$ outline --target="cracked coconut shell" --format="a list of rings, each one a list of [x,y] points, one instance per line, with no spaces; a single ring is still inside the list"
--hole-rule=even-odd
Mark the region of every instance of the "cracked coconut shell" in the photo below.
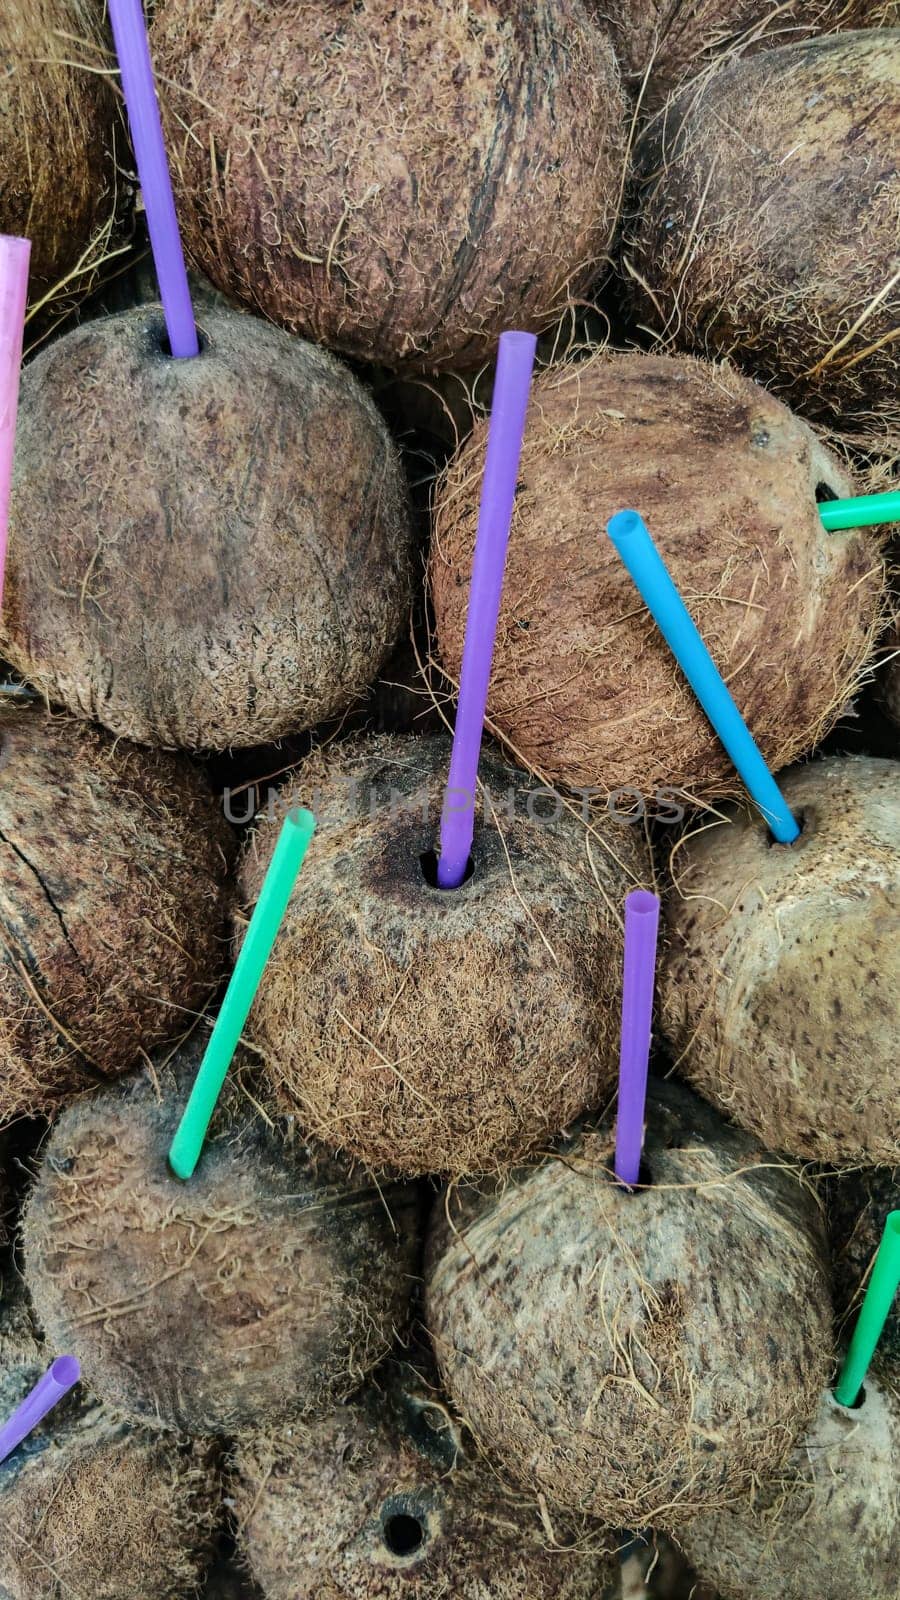
[[[193,1600],[211,1554],[222,1502],[216,1448],[135,1426],[99,1404],[82,1384],[65,1397],[0,1467],[0,1600],[167,1600]],[[48,1367],[47,1353],[36,1343],[19,1285],[10,1270],[0,1286],[0,1420],[10,1416]]]
[[[900,389],[896,340],[900,305],[897,242],[900,231],[900,28],[837,34],[768,51],[720,68],[701,87],[683,90],[638,150],[637,163],[646,185],[625,263],[637,313],[652,330],[684,349],[732,358],[809,416],[845,431],[866,435],[900,431]]]
[[[617,1576],[617,1563],[598,1553],[603,1541],[596,1529],[579,1547],[551,1547],[536,1505],[509,1489],[486,1463],[478,1459],[433,1387],[413,1382],[413,1374],[390,1396],[371,1390],[360,1399],[301,1430],[248,1440],[236,1450],[234,1494],[239,1550],[267,1600],[450,1600],[599,1600]]]
[[[839,715],[874,644],[883,581],[878,546],[871,533],[825,534],[815,496],[850,496],[856,489],[845,467],[774,397],[729,367],[684,358],[600,351],[587,360],[546,369],[534,382],[518,481],[488,701],[489,717],[519,759],[558,782],[612,792],[629,787],[650,798],[660,787],[707,800],[736,790],[735,771],[604,530],[608,518],[626,506],[639,510],[763,754],[776,769],[809,749]],[[487,428],[482,422],[449,466],[437,489],[430,575],[440,659],[452,678],[459,681]]]
[[[203,348],[197,359],[170,359],[160,310],[146,306],[86,323],[41,352],[23,373],[0,652],[50,699],[137,742],[197,749],[262,744],[340,713],[369,685],[389,651],[409,606],[411,530],[398,456],[372,401],[348,370],[326,353],[256,320],[211,304],[198,317]]]
[[[855,1410],[839,1406],[829,1390],[823,1393],[815,1420],[781,1475],[758,1489],[751,1503],[713,1513],[688,1526],[681,1536],[686,1552],[703,1576],[714,1582],[723,1600],[886,1600],[900,1597],[900,1399],[887,1388],[882,1389],[870,1372],[866,1380],[863,1403]]]
[[[285,785],[278,808],[310,805],[320,822],[248,1021],[246,1035],[260,1053],[281,1107],[314,1136],[375,1168],[455,1176],[491,1170],[520,1158],[610,1093],[616,1080],[623,952],[622,907],[627,890],[650,879],[650,862],[641,829],[601,818],[592,830],[547,790],[537,794],[526,775],[483,750],[478,776],[488,798],[474,834],[471,877],[454,891],[441,890],[426,878],[428,856],[437,842],[450,752],[446,738],[358,738],[312,756]],[[239,884],[248,905],[256,900],[279,830],[261,820],[243,858]]]
[[[108,82],[110,51],[103,33],[104,7],[100,0],[4,0],[0,14],[0,233],[28,236],[32,244],[29,279],[32,300],[55,288],[66,296],[88,287],[104,257],[105,239],[116,208],[114,148],[118,122],[115,99]]]
[[[806,1427],[827,1379],[832,1322],[819,1208],[799,1177],[683,1088],[656,1083],[648,1098],[643,1177],[649,1186],[630,1192],[614,1179],[614,1127],[587,1127],[553,1154],[492,1190],[461,1189],[440,1199],[435,1207],[427,1251],[425,1316],[448,1394],[488,1453],[523,1486],[566,1511],[596,1517],[607,1527],[677,1529],[694,1515],[745,1498],[759,1476],[777,1471]]]
[[[51,1113],[68,1095],[133,1067],[139,1052],[183,1032],[185,1015],[201,1009],[211,997],[223,964],[227,874],[235,840],[201,774],[182,758],[135,748],[68,718],[0,703],[0,1124],[37,1112]]]
[[[417,1262],[418,1195],[414,1188],[374,1187],[339,1164],[285,1139],[282,1129],[257,1112],[236,1084],[228,1083],[193,1180],[183,1185],[169,1170],[165,1160],[202,1053],[199,1044],[185,1050],[174,1068],[137,1078],[68,1109],[51,1132],[23,1224],[27,1281],[37,1315],[52,1347],[78,1355],[87,1381],[103,1399],[130,1413],[198,1435],[239,1434],[327,1408],[356,1387],[385,1354],[396,1328],[404,1320]]]
[[[802,825],[801,837],[791,846],[774,845],[763,818],[755,810],[730,808],[680,845],[674,860],[675,890],[665,901],[668,940],[659,975],[662,1027],[683,1073],[704,1096],[771,1148],[820,1162],[900,1163],[900,1082],[896,1070],[897,995],[900,990],[900,765],[862,756],[832,758],[784,773],[778,781],[788,805]]]
[[[218,287],[278,323],[357,358],[408,368],[471,367],[492,356],[499,333],[509,327],[538,330],[558,320],[570,298],[582,295],[603,268],[621,206],[626,144],[625,104],[612,48],[575,0],[410,0],[295,0],[268,8],[241,0],[170,0],[159,8],[151,34],[180,218],[190,256]]]

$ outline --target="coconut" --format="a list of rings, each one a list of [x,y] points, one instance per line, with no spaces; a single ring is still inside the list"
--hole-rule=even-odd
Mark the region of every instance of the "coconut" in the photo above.
[[[507,1488],[477,1456],[435,1391],[409,1376],[392,1407],[384,1395],[374,1391],[306,1428],[248,1441],[236,1451],[234,1496],[240,1550],[267,1600],[404,1600],[411,1592],[420,1600],[573,1600],[598,1600],[615,1573],[613,1562],[584,1544],[551,1547],[537,1509]]]
[[[857,433],[900,432],[896,339],[900,300],[896,255],[900,201],[900,30],[873,29],[784,46],[726,66],[676,98],[638,153],[638,166],[649,182],[627,263],[638,315],[666,341],[709,354],[731,356],[810,416]]]
[[[526,776],[485,750],[480,767],[484,816],[476,828],[471,877],[453,892],[435,887],[433,854],[450,756],[446,739],[385,737],[349,742],[307,760],[283,790],[281,805],[311,804],[321,824],[288,909],[248,1024],[247,1035],[260,1051],[280,1104],[318,1138],[370,1164],[412,1174],[476,1174],[516,1160],[607,1094],[616,1080],[623,950],[622,905],[628,889],[651,874],[646,847],[637,830],[602,819],[591,831],[548,790],[531,792]],[[250,840],[239,879],[248,903],[256,900],[279,830],[263,821]]]
[[[133,1066],[139,1050],[184,1032],[185,1015],[207,1004],[222,966],[227,874],[234,838],[201,775],[182,759],[117,743],[75,721],[7,703],[0,704],[0,1122],[54,1108],[69,1094]]]
[[[589,359],[545,371],[535,382],[523,449],[488,703],[490,716],[519,759],[560,782],[653,794],[661,785],[707,799],[735,790],[735,772],[603,529],[607,518],[627,505],[639,510],[758,743],[776,768],[809,749],[842,709],[872,646],[881,584],[878,549],[871,533],[825,534],[815,500],[854,494],[854,483],[841,463],[776,399],[728,367],[689,359],[600,352]],[[486,437],[483,423],[448,468],[437,490],[430,575],[440,658],[454,680],[460,669]]]
[[[683,1089],[658,1083],[649,1095],[643,1188],[629,1192],[614,1179],[614,1129],[589,1125],[550,1156],[495,1188],[447,1195],[436,1205],[426,1259],[426,1314],[447,1391],[488,1452],[526,1488],[568,1511],[597,1516],[604,1525],[674,1530],[702,1510],[736,1502],[749,1492],[758,1475],[779,1469],[813,1414],[828,1371],[831,1348],[830,1311],[819,1210],[797,1175]]]
[[[665,902],[670,943],[660,971],[661,1023],[684,1075],[709,1099],[770,1147],[822,1162],[900,1163],[900,1085],[895,1070],[896,995],[900,984],[900,855],[900,767],[894,762],[864,757],[835,757],[784,774],[778,781],[787,802],[803,829],[793,846],[775,846],[760,814],[747,808],[733,809],[683,842],[674,859],[676,890]]]
[[[900,1594],[900,1401],[869,1375],[862,1404],[854,1410],[838,1405],[829,1390],[823,1394],[814,1422],[780,1478],[761,1487],[749,1505],[720,1511],[702,1518],[683,1531],[682,1541],[692,1562],[718,1586],[723,1600],[844,1600],[890,1600]]]
[[[216,1448],[138,1427],[111,1413],[80,1385],[65,1398],[0,1467],[0,1598],[7,1600],[155,1600],[191,1600],[210,1557],[221,1499]],[[35,1340],[19,1286],[5,1273],[0,1304],[0,1421],[11,1415],[47,1368],[47,1357]]]
[[[174,1067],[126,1083],[67,1109],[52,1132],[23,1220],[27,1277],[35,1308],[52,1347],[78,1354],[87,1380],[102,1398],[130,1413],[171,1424],[195,1435],[234,1434],[323,1409],[357,1386],[383,1355],[405,1313],[416,1263],[416,1191],[372,1186],[337,1164],[292,1143],[233,1086],[220,1104],[196,1174],[187,1187],[171,1176],[164,1161],[200,1058],[200,1045],[185,1050]]]
[[[0,22],[0,232],[27,236],[31,240],[30,279],[32,297],[56,287],[87,289],[103,257],[103,239],[115,212],[114,140],[118,115],[107,78],[109,59],[102,33],[103,7],[99,0],[4,0]]]
[[[284,326],[360,358],[411,368],[475,365],[491,354],[502,329],[549,326],[597,277],[611,240],[621,200],[626,139],[625,104],[612,48],[575,0],[440,0],[424,8],[414,0],[295,0],[269,11],[245,0],[172,0],[158,9],[151,36],[182,227],[192,259],[220,288]]]
[[[848,1329],[855,1321],[883,1234],[886,1215],[900,1204],[900,1167],[883,1167],[844,1172],[827,1178],[823,1186],[832,1256],[835,1308],[838,1316]],[[892,1370],[896,1381],[900,1384],[900,1303],[895,1302],[888,1316],[878,1344],[879,1360],[884,1371]]]
[[[0,652],[49,698],[138,742],[212,749],[260,744],[338,714],[372,681],[408,611],[411,532],[397,454],[372,402],[348,371],[327,354],[243,315],[210,306],[200,317],[203,353],[193,361],[169,358],[160,310],[146,307],[87,323],[40,353],[23,375]]]

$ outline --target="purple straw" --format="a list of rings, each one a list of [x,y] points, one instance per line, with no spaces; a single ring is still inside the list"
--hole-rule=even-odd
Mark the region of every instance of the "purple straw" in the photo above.
[[[653,1006],[655,963],[660,903],[659,898],[648,890],[634,890],[625,899],[625,945],[617,1125],[616,1132],[615,1172],[619,1181],[631,1187],[638,1183],[642,1148]]]
[[[172,356],[181,359],[198,356],[199,347],[166,155],[142,4],[142,0],[109,0],[110,16],[156,270]]]
[[[0,1430],[0,1462],[4,1461],[16,1448],[38,1425],[48,1413],[79,1380],[81,1375],[80,1364],[74,1356],[64,1355],[55,1361],[7,1422]]]
[[[508,542],[537,338],[526,332],[506,332],[500,336],[467,616],[457,710],[448,781],[442,813],[437,881],[441,889],[457,888],[465,876],[473,840],[477,773]]]

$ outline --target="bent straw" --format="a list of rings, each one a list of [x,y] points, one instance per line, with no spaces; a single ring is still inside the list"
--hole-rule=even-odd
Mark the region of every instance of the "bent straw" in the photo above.
[[[900,1210],[893,1210],[888,1215],[866,1293],[834,1396],[838,1403],[847,1407],[854,1407],[900,1284]]]
[[[79,1361],[71,1355],[64,1355],[55,1361],[7,1422],[0,1430],[0,1462],[4,1461],[37,1426],[49,1412],[80,1379],[81,1371]]]
[[[188,1180],[195,1170],[221,1090],[264,971],[315,828],[315,819],[308,810],[299,809],[286,817],[252,915],[228,987],[187,1104],[169,1152],[169,1164],[178,1178]]]
[[[835,531],[878,524],[900,521],[900,491],[890,491],[882,493],[835,500],[820,503],[818,508],[824,528],[828,531]]]
[[[109,11],[152,248],[172,356],[181,360],[198,356],[199,347],[163,137],[147,35],[142,0],[109,0]]]
[[[800,830],[688,612],[640,515],[632,510],[622,510],[607,523],[607,533],[618,552],[749,793],[762,812],[777,842],[789,844],[798,838]]]
[[[458,888],[465,874],[473,841],[477,773],[508,542],[537,338],[526,332],[505,332],[500,338],[472,572],[458,698],[448,781],[442,811],[437,881],[442,889]]]
[[[21,368],[31,244],[28,239],[0,234],[0,609],[2,604],[8,537],[8,523]]]
[[[615,1173],[620,1182],[632,1187],[638,1183],[642,1150],[652,1019],[655,967],[660,901],[654,893],[635,889],[625,899],[625,943],[615,1161]]]

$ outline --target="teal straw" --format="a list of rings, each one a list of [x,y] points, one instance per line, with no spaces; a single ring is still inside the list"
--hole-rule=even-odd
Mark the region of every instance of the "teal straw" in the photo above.
[[[821,520],[826,531],[836,531],[853,528],[900,521],[900,490],[822,502],[818,506]]]
[[[843,1406],[852,1407],[856,1402],[900,1284],[900,1210],[893,1210],[887,1216],[881,1241],[865,1296],[838,1384],[834,1391],[835,1400]]]
[[[188,1180],[194,1173],[221,1090],[264,971],[315,828],[315,819],[309,811],[300,809],[287,814],[214,1027],[187,1104],[169,1152],[169,1164],[178,1178]]]

